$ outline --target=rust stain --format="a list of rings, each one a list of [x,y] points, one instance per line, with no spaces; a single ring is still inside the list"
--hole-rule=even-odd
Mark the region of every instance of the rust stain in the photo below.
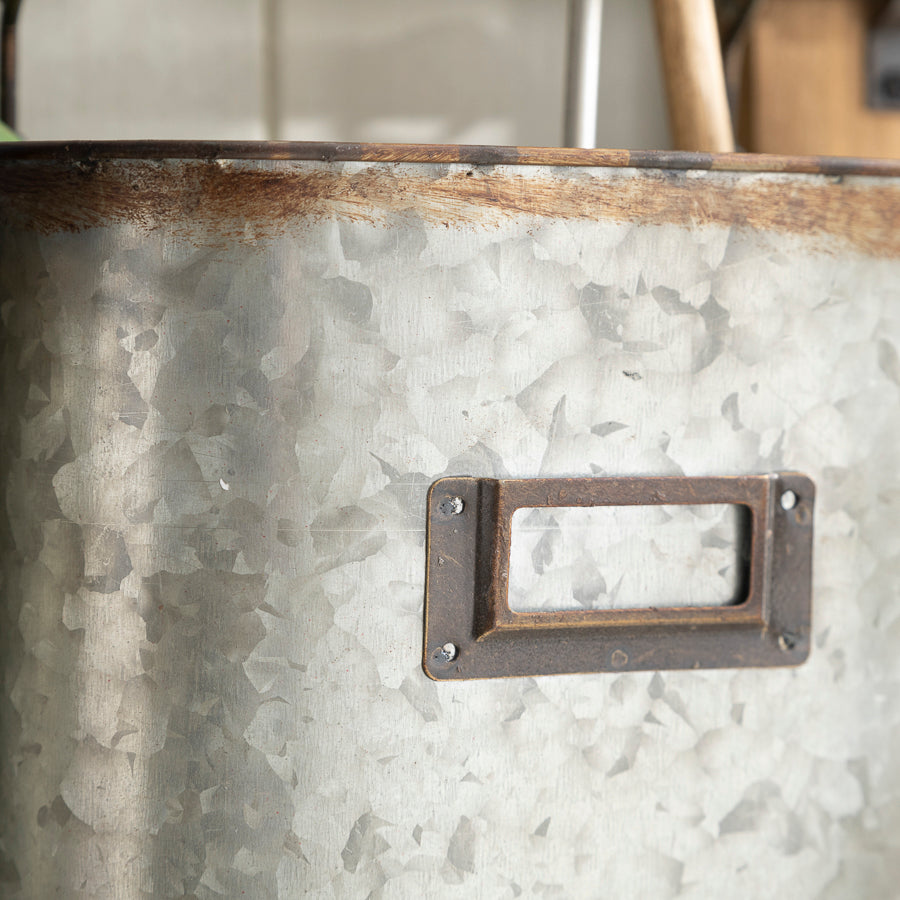
[[[470,163],[476,165],[514,164],[519,165],[634,167],[659,169],[758,172],[787,172],[800,174],[900,176],[900,159],[891,159],[730,153],[724,154],[678,151],[596,149],[467,145],[308,142],[212,141],[145,141],[0,142],[0,160],[50,160],[71,163],[91,163],[100,160],[231,160],[244,159],[393,162]]]
[[[494,227],[514,217],[552,217],[659,225],[738,227],[805,236],[827,248],[835,242],[874,256],[900,257],[900,184],[888,182],[846,183],[834,178],[646,169],[640,171],[571,169],[537,175],[524,169],[469,166],[431,175],[382,162],[349,174],[337,167],[315,167],[283,162],[264,167],[195,159],[175,161],[120,160],[27,162],[7,160],[0,164],[0,210],[12,221],[39,232],[76,231],[118,223],[132,223],[150,230],[166,225],[190,239],[254,240],[279,235],[307,222],[326,219],[390,223],[411,216],[455,226]]]

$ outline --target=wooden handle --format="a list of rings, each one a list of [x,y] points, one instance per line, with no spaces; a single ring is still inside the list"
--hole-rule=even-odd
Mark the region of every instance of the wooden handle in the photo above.
[[[734,142],[715,12],[714,0],[654,0],[667,92],[670,124],[676,149],[692,151],[734,152]]]

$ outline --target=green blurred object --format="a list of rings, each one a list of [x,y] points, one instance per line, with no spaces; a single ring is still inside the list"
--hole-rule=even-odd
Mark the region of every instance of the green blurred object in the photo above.
[[[21,140],[20,136],[3,122],[0,122],[0,141],[17,141]]]

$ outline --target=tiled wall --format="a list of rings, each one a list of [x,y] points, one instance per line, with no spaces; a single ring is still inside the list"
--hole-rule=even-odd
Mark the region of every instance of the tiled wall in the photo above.
[[[561,143],[567,3],[561,0],[284,0],[24,0],[19,25],[19,128],[30,139],[104,139],[147,138],[353,140],[557,145]],[[603,146],[666,148],[669,144],[650,0],[605,0],[599,144]]]

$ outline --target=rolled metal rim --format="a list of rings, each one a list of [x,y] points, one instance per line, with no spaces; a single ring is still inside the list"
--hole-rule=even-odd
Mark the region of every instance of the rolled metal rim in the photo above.
[[[313,142],[217,141],[149,141],[50,141],[14,142],[0,145],[0,161],[50,160],[80,162],[120,159],[176,159],[197,160],[244,159],[296,161],[468,164],[481,166],[510,165],[653,168],[658,169],[814,174],[830,176],[859,175],[900,177],[900,160],[849,157],[791,156],[743,153],[725,154],[677,151],[522,147],[481,145],[397,144]]]

